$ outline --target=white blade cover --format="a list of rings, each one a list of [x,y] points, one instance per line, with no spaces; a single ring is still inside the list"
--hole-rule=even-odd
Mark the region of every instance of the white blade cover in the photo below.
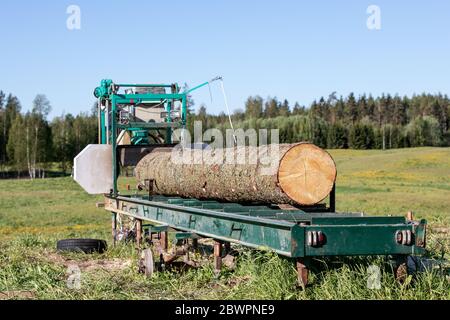
[[[75,157],[74,162],[74,179],[88,194],[108,194],[113,187],[112,168],[112,146],[104,144],[90,144]]]

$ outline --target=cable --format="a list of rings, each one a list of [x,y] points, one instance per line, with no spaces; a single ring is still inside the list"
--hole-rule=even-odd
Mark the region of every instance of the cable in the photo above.
[[[237,139],[235,134],[234,133],[234,127],[232,121],[231,114],[228,103],[227,97],[224,86],[223,82],[223,78],[220,76],[218,76],[190,90],[185,90],[185,94],[193,91],[206,85],[208,85],[210,94],[211,102],[212,104],[212,96],[210,84],[213,82],[221,80],[221,87],[224,100],[228,115],[229,122],[232,130],[233,130],[233,136],[235,145],[237,146]]]
[[[211,106],[213,103],[213,98],[211,90],[211,82],[208,82],[208,87],[210,96]]]
[[[230,124],[231,128],[233,131],[233,136],[236,147],[237,145],[237,139],[234,132],[234,127],[232,121],[230,110],[228,104],[227,96],[225,90],[222,77],[220,79],[221,87],[224,99],[225,104],[227,111]]]

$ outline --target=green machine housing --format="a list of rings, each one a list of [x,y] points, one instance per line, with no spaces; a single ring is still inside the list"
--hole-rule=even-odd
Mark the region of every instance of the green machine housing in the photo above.
[[[288,210],[273,204],[257,204],[229,203],[209,200],[189,199],[178,197],[168,197],[152,194],[151,186],[147,187],[148,194],[129,194],[118,192],[117,179],[120,166],[134,165],[144,156],[156,147],[173,147],[172,130],[186,127],[189,93],[210,83],[206,82],[190,90],[182,92],[177,84],[116,84],[111,80],[102,80],[100,86],[95,89],[94,94],[99,102],[99,143],[112,145],[112,164],[113,187],[110,193],[105,195],[105,209],[112,212],[113,235],[117,234],[117,214],[129,216],[139,222],[138,236],[156,233],[164,238],[169,231],[174,232],[176,238],[214,238],[215,267],[220,270],[220,261],[226,250],[233,243],[253,248],[273,250],[279,254],[294,259],[297,264],[299,282],[303,284],[307,283],[309,265],[312,258],[327,256],[373,255],[391,256],[397,261],[395,271],[404,268],[408,255],[419,255],[425,253],[426,220],[414,221],[412,217],[396,216],[366,216],[360,213],[335,213],[335,190],[331,193],[328,204],[321,204],[311,207],[300,207]],[[139,108],[150,112],[156,109],[160,110],[159,120],[145,121],[136,118],[136,112]],[[118,137],[126,131],[130,138],[127,144],[119,144]]]

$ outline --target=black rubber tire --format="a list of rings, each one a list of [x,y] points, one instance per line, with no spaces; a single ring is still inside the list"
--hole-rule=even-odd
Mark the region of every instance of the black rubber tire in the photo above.
[[[107,250],[107,245],[106,241],[102,240],[94,239],[65,239],[57,241],[57,250],[64,251],[71,251],[89,253],[93,253],[95,252],[102,253]]]

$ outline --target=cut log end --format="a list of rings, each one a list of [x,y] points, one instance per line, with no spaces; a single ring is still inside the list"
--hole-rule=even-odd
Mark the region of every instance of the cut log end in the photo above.
[[[313,205],[318,203],[325,199],[330,193],[336,180],[337,173],[334,161],[328,152],[310,143],[302,143],[294,146],[286,152],[280,162],[278,173],[278,182],[280,187],[287,196],[296,202],[302,205]]]

